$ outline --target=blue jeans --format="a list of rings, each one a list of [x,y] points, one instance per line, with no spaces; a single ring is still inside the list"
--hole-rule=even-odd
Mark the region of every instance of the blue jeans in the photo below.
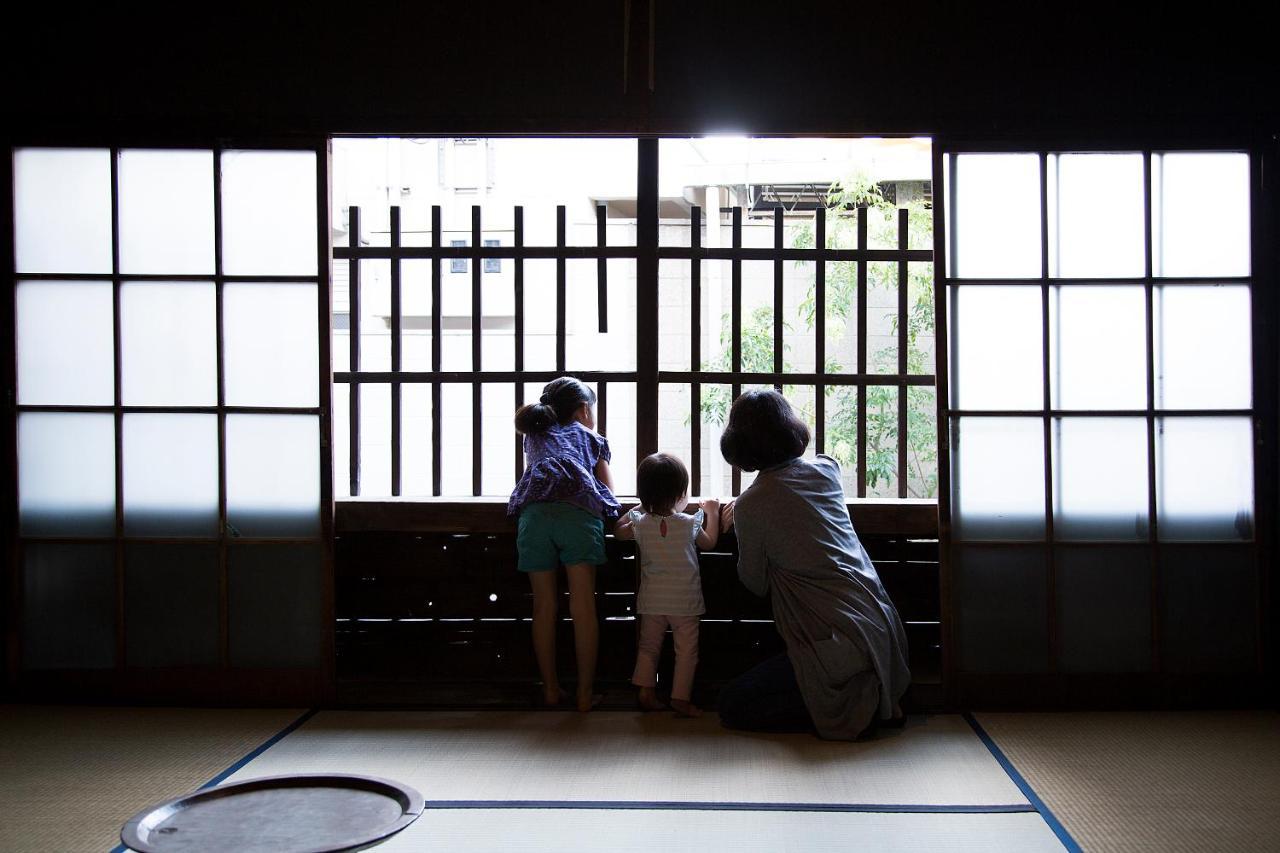
[[[767,660],[733,680],[720,691],[717,707],[722,725],[731,729],[766,732],[814,732],[814,725],[803,699],[792,664],[787,654],[783,653]]]

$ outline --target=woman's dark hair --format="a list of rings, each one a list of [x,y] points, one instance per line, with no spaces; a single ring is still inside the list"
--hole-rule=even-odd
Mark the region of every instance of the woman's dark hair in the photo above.
[[[674,507],[675,503],[685,494],[688,487],[689,477],[687,470],[679,458],[669,454],[659,452],[650,455],[641,461],[637,469],[637,496],[644,510],[649,513],[665,513],[673,510],[680,511],[684,507]]]
[[[811,438],[809,428],[795,413],[785,397],[773,390],[752,390],[744,393],[735,400],[730,410],[728,423],[720,439],[721,452],[726,462],[747,471],[756,471],[787,462],[802,455],[807,447]]]
[[[554,425],[567,425],[583,403],[594,406],[596,402],[596,393],[576,378],[566,376],[555,379],[545,386],[539,402],[520,406],[515,415],[515,427],[520,434],[535,434],[544,432]]]

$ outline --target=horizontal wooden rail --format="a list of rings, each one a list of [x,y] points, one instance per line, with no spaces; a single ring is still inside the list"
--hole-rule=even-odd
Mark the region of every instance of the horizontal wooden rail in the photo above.
[[[379,531],[436,533],[505,533],[515,530],[514,521],[506,516],[506,501],[494,498],[402,499],[357,499],[337,501],[335,525],[337,534]],[[935,501],[919,499],[860,499],[849,503],[849,512],[855,528],[862,535],[888,535],[927,539],[938,538],[937,505]]]

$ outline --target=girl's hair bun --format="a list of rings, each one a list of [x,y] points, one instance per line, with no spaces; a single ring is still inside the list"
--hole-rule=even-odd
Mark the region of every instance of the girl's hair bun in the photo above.
[[[518,432],[528,435],[544,432],[557,424],[563,425],[569,423],[582,404],[595,405],[596,396],[593,390],[574,377],[565,376],[555,379],[545,386],[538,402],[520,407],[515,414],[515,426]]]

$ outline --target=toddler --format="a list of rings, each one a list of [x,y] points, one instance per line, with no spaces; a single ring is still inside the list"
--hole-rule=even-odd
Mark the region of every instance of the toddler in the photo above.
[[[686,503],[689,475],[681,460],[671,455],[657,452],[644,459],[637,468],[637,495],[641,505],[623,516],[614,528],[618,539],[635,539],[639,550],[641,575],[636,609],[640,619],[639,648],[632,683],[639,687],[638,702],[646,711],[663,708],[655,693],[658,660],[667,627],[672,629],[675,653],[675,665],[670,704],[680,716],[698,716],[702,713],[691,701],[691,690],[698,657],[699,615],[705,612],[701,584],[697,547],[707,549],[715,546],[721,529],[718,500],[704,500],[693,516],[681,512]]]

